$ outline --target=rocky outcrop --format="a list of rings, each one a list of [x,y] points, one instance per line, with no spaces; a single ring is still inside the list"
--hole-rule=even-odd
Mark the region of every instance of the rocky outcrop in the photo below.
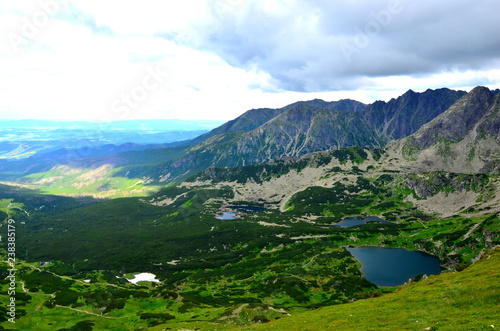
[[[432,172],[434,173],[418,174],[411,174],[403,176],[404,180],[405,186],[415,191],[416,195],[420,198],[428,198],[435,195],[439,192],[444,191],[448,192],[481,191],[488,184],[487,177],[481,174],[477,174],[465,175],[453,173],[439,172]]]

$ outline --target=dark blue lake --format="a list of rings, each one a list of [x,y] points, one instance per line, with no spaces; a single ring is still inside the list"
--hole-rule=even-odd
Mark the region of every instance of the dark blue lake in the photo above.
[[[266,210],[266,208],[265,207],[246,205],[236,205],[232,206],[228,206],[226,207],[235,210],[239,210],[245,212],[257,212]]]
[[[439,274],[443,270],[440,265],[440,260],[436,257],[422,252],[396,248],[385,248],[372,246],[364,247],[346,248],[362,265],[362,272],[367,280],[378,286],[396,286],[404,284],[410,279],[422,274],[433,275]]]
[[[376,222],[386,224],[395,224],[390,222],[389,222],[375,216],[358,216],[354,217],[348,217],[344,218],[340,223],[334,224],[341,227],[350,227],[365,224],[369,222]]]

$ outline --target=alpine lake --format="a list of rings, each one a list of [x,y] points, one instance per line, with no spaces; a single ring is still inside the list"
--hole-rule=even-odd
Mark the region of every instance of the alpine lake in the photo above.
[[[440,265],[440,260],[436,257],[420,251],[414,251],[398,248],[386,248],[374,246],[366,246],[362,247],[346,247],[347,251],[362,264],[361,270],[368,281],[378,286],[387,287],[392,287],[402,285],[420,275],[435,275],[440,274],[443,269]],[[366,224],[370,222],[385,224],[394,224],[375,216],[353,216],[347,217],[335,225],[341,227],[352,227]],[[237,219],[237,211],[250,212],[255,212],[265,210],[263,207],[251,206],[227,206],[231,211],[225,211],[222,216],[216,218],[220,220],[232,220]]]
[[[390,287],[402,285],[420,275],[436,275],[442,272],[439,258],[420,251],[414,251],[398,248],[386,248],[374,246],[367,246],[363,247],[346,247],[347,251],[362,264],[361,270],[368,281],[378,286]],[[385,224],[393,224],[375,216],[356,216],[354,217],[347,217],[335,225],[342,227],[351,227],[366,224],[369,222],[375,222]]]

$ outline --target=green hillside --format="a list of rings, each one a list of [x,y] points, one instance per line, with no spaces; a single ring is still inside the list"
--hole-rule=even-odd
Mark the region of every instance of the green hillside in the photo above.
[[[493,252],[487,252],[478,263],[461,272],[447,273],[436,276],[431,276],[427,281],[409,284],[400,288],[397,292],[376,298],[361,300],[352,303],[322,308],[315,311],[305,313],[264,324],[239,330],[295,330],[299,331],[338,330],[449,330],[457,331],[462,330],[494,330],[500,327],[500,249]]]

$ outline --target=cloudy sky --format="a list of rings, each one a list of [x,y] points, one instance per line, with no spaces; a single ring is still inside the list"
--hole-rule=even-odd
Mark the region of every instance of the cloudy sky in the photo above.
[[[500,0],[398,0],[392,1],[370,0],[181,0],[1,0],[0,5],[0,119],[122,120],[152,118],[203,119],[231,119],[252,108],[279,107],[300,100],[319,98],[330,101],[349,97],[368,103],[377,100],[388,100],[412,89],[416,91],[444,87],[467,90],[478,85],[500,88]]]

